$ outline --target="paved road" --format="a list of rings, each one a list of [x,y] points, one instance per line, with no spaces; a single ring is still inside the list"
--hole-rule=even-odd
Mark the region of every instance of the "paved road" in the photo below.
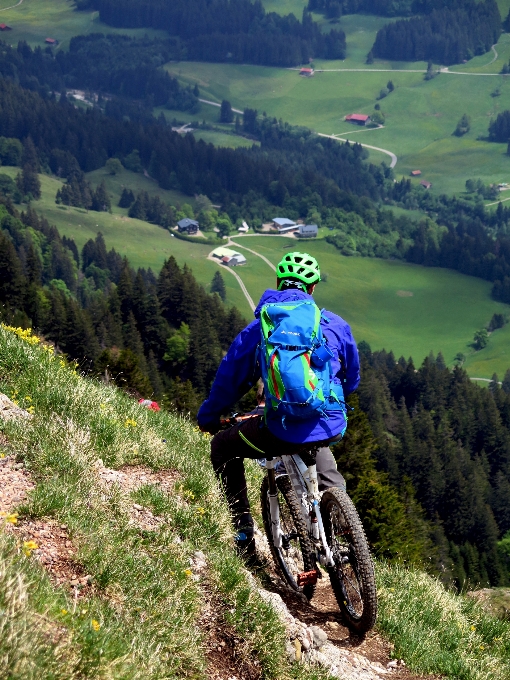
[[[221,104],[212,101],[199,98],[199,101],[216,107],[221,108]],[[234,112],[242,115],[244,112],[240,110],[233,108],[232,109],[233,113]]]
[[[473,381],[477,381],[490,382],[488,383],[492,382],[492,379],[478,378],[474,377],[470,377],[471,380]],[[498,385],[502,385],[502,382],[498,382]]]
[[[361,142],[356,142],[363,147],[374,150],[379,151],[390,156],[391,158],[390,168],[394,168],[397,163],[397,156],[392,152],[386,149],[381,148],[370,145],[359,143]],[[345,142],[350,140],[340,137],[333,135],[328,135],[321,133],[317,133],[319,136]]]

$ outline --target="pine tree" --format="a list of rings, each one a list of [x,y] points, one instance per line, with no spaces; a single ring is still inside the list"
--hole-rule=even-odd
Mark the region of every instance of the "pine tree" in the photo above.
[[[211,285],[211,293],[217,293],[224,303],[225,302],[227,293],[225,283],[220,271],[216,271],[213,277]]]
[[[222,123],[233,123],[234,116],[230,102],[227,100],[223,100],[221,104],[219,121]]]
[[[118,206],[122,208],[128,208],[131,206],[135,199],[134,195],[132,190],[124,187],[121,196],[119,200]]]

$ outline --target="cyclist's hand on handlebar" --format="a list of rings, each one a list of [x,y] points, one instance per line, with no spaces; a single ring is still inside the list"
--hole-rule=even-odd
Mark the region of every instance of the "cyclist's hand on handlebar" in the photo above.
[[[212,435],[214,435],[221,429],[221,425],[218,421],[217,423],[209,423],[205,425],[199,425],[199,429],[203,432],[208,433]]]

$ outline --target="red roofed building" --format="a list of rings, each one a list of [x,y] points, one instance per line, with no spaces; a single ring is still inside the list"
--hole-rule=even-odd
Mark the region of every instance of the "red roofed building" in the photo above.
[[[345,117],[345,121],[360,125],[365,125],[370,124],[371,120],[369,115],[361,114],[350,114]]]
[[[418,176],[422,175],[421,170],[413,170],[412,172],[411,170],[411,175],[415,177]]]
[[[45,43],[52,45],[58,44],[57,43],[58,41],[56,39],[50,38],[46,38],[45,41]]]
[[[3,31],[8,31],[12,30],[12,28],[4,23],[1,23],[0,26],[0,30]]]
[[[307,77],[310,77],[314,75],[314,70],[313,68],[309,68],[305,67],[300,69],[299,75]]]
[[[422,180],[420,183],[420,185],[424,187],[424,188],[428,190],[429,189],[432,187],[432,183],[425,180]]]

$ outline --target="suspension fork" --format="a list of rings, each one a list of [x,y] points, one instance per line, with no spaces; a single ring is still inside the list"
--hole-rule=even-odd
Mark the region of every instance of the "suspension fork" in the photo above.
[[[270,515],[272,534],[274,546],[279,549],[282,547],[282,533],[280,523],[280,516],[278,498],[278,490],[276,482],[275,467],[277,461],[273,458],[266,458],[266,466],[268,478]]]

